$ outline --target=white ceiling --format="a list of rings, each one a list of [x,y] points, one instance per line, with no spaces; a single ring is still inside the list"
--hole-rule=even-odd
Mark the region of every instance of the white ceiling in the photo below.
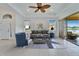
[[[19,13],[23,16],[27,18],[32,18],[30,19],[35,18],[56,18],[61,19],[75,12],[79,11],[79,4],[75,3],[71,4],[73,3],[50,3],[52,4],[48,3],[48,4],[52,6],[51,7],[47,9],[46,13],[41,13],[40,11],[36,13],[34,11],[36,10],[28,7],[31,6],[36,6],[36,3],[8,3],[10,4],[5,4],[11,7],[11,9],[13,9]],[[47,3],[42,3],[45,4]],[[0,5],[2,5],[1,3]]]
[[[8,4],[17,10],[23,15],[26,17],[57,17],[60,13],[61,12],[70,5],[72,4],[68,4],[60,3],[61,4],[54,3],[48,4],[52,6],[46,10],[48,11],[44,12],[46,13],[41,13],[40,11],[36,13],[33,11],[36,10],[28,7],[31,6],[36,6],[36,4],[32,3],[17,3],[13,4]],[[46,4],[45,2],[44,4]]]

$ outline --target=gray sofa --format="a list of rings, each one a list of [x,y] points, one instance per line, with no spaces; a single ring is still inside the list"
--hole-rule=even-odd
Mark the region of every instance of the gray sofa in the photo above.
[[[32,40],[34,44],[39,44],[46,43],[46,40],[50,38],[49,37],[48,30],[32,30],[31,37]]]

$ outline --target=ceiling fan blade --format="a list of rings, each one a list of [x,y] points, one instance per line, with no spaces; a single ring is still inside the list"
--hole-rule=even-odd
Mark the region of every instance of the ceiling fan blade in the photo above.
[[[46,9],[50,7],[50,5],[45,5],[41,7],[44,9]]]
[[[29,6],[29,8],[38,8],[34,6],[33,6]]]
[[[37,3],[37,6],[40,7],[42,6],[42,3]]]
[[[44,13],[46,11],[42,8],[39,10]]]
[[[39,11],[39,9],[36,9],[35,12]]]

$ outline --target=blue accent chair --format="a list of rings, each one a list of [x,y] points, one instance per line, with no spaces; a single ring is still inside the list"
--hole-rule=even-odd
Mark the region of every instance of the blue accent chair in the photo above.
[[[23,47],[28,45],[28,40],[26,39],[26,35],[23,31],[22,33],[17,33],[15,34],[16,40],[16,46],[19,47]]]

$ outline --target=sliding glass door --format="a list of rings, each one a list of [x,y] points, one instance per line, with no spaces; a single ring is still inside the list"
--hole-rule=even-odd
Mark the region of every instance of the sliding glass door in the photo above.
[[[66,20],[65,23],[66,21],[66,25],[67,37],[73,38],[71,37],[77,37],[78,39],[79,35],[79,20]]]
[[[79,36],[79,20],[66,20],[66,27],[67,33],[71,33],[75,35]]]

